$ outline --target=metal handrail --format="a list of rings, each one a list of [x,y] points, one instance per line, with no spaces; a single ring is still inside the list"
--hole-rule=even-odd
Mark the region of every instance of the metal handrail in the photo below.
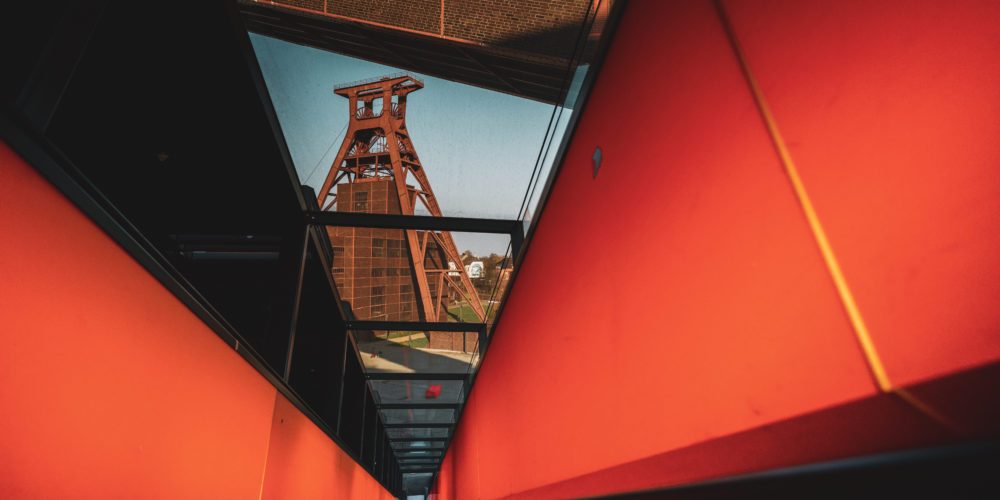
[[[411,74],[407,72],[398,72],[389,75],[374,77],[343,83],[335,86],[334,91],[343,89],[381,81],[404,77],[408,77],[423,86],[423,81],[415,77]]]

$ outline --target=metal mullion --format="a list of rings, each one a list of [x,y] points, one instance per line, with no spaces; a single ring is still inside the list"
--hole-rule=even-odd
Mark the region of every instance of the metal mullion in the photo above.
[[[309,233],[309,226],[303,227],[302,248],[297,264],[297,272],[295,289],[291,306],[291,317],[285,362],[284,364],[283,379],[288,383],[290,379],[291,366],[299,317],[301,310],[301,298],[302,298],[306,264],[309,250],[311,237]]]
[[[343,419],[342,410],[343,412],[343,404],[345,384],[346,377],[347,353],[349,346],[348,336],[345,329],[344,341],[344,345],[342,357],[341,376],[340,380],[338,400],[337,419],[335,427],[338,435],[340,435],[341,427],[341,423]],[[367,381],[365,383],[367,386]]]
[[[385,448],[387,444],[384,440],[384,429],[376,435],[375,454],[376,455],[375,462],[375,468],[380,479],[382,478],[383,470],[383,463],[385,455]]]
[[[364,321],[350,320],[346,322],[349,330],[359,330],[378,331],[383,330],[406,331],[440,331],[469,333],[474,332],[485,332],[485,324],[481,323],[447,322],[397,321]]]
[[[522,223],[517,220],[509,220],[416,215],[378,214],[358,212],[309,211],[305,214],[309,223],[328,226],[438,231],[450,231],[501,234],[513,234],[515,227],[520,230]]]
[[[367,372],[366,377],[370,380],[385,380],[389,381],[396,380],[426,380],[430,381],[441,380],[454,380],[465,381],[468,376],[466,373],[425,373],[409,372],[405,373],[387,372]]]
[[[383,403],[377,406],[380,410],[383,409],[457,409],[460,405],[456,403]]]
[[[419,424],[407,423],[401,423],[397,424],[384,424],[385,429],[392,429],[409,428],[413,429],[420,428],[450,428],[456,424],[452,423],[423,423]]]
[[[364,454],[365,442],[364,440],[366,423],[367,399],[368,383],[364,381],[364,389],[362,394],[361,409],[362,407],[361,418],[361,426],[359,450],[359,454],[362,463],[364,460]]]
[[[441,449],[437,449],[435,450],[419,450],[422,451],[429,451],[440,452],[440,455],[436,456],[430,455],[409,455],[397,453],[393,453],[397,460],[416,459],[422,458],[435,459],[443,459],[445,451]],[[415,450],[394,450],[394,452],[409,451],[417,451]]]
[[[436,441],[441,441],[448,442],[448,437],[442,437],[440,438],[389,438],[389,442],[413,442]]]
[[[517,260],[525,240],[523,224],[518,224],[517,228],[511,231],[510,235],[511,237],[510,243],[511,247],[511,258],[510,262],[512,266]]]
[[[370,461],[371,465],[374,469],[374,465],[378,451],[378,442],[379,424],[382,422],[381,415],[376,403],[374,393],[369,384],[365,381],[366,392],[364,402],[366,409],[366,418],[371,420],[370,425],[367,425],[365,435],[368,438],[362,441],[363,450],[362,457]],[[369,400],[371,401],[372,413],[367,413]],[[367,439],[373,440],[370,450],[367,444]]]

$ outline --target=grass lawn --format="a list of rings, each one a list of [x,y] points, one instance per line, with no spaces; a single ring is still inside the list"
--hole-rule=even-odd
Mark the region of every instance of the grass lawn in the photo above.
[[[420,338],[412,340],[405,344],[412,348],[427,348],[429,345],[429,340],[425,337]]]
[[[387,337],[385,338],[391,339],[400,337],[404,337],[418,332],[406,331],[389,331]]]
[[[415,337],[421,332],[405,331],[389,331],[387,337],[382,338],[392,339],[414,335],[409,341],[400,344],[403,345],[414,348],[426,348],[429,344],[429,339],[425,336]]]
[[[458,322],[479,323],[481,320],[469,304],[464,303],[458,306],[449,307],[449,313],[458,317]],[[482,301],[482,305],[483,309],[488,311],[490,319],[492,320],[496,313],[496,305],[490,310],[488,301]]]

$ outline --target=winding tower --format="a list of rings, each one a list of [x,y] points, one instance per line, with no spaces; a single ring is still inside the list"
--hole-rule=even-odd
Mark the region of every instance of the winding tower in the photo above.
[[[465,302],[481,321],[486,314],[449,232],[367,228],[327,227],[334,248],[333,275],[344,300],[350,303],[354,316],[360,320],[411,321],[448,321],[450,303]],[[408,95],[424,87],[421,81],[406,73],[337,86],[333,92],[348,99],[350,119],[343,142],[319,192],[318,203],[322,210],[332,211],[414,215],[419,206],[432,216],[443,216],[440,207],[413,144],[405,122]],[[460,333],[428,332],[431,347],[458,350],[471,348]]]

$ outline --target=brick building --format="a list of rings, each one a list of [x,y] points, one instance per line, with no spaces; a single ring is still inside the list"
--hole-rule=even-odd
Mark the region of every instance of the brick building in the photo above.
[[[414,272],[410,264],[410,253],[404,232],[400,230],[369,228],[329,227],[329,232],[334,251],[333,274],[341,294],[341,299],[350,303],[355,317],[361,320],[415,321],[420,318],[414,293],[415,287]],[[392,181],[371,179],[337,185],[338,211],[397,214],[401,212]]]
[[[405,232],[397,229],[338,227],[329,227],[328,231],[333,247],[333,275],[342,299],[349,303],[354,317],[359,320],[403,321],[449,321],[448,305],[459,298],[447,288],[438,296],[439,281],[427,280],[432,300],[440,299],[439,316],[435,318],[421,318],[420,298]],[[402,214],[393,181],[370,178],[337,185],[337,211],[391,214]],[[472,352],[478,347],[476,334],[455,332],[428,332],[430,348]],[[429,269],[448,269],[448,262],[443,251],[430,239],[426,255],[425,266]],[[373,332],[359,336],[371,338]]]

